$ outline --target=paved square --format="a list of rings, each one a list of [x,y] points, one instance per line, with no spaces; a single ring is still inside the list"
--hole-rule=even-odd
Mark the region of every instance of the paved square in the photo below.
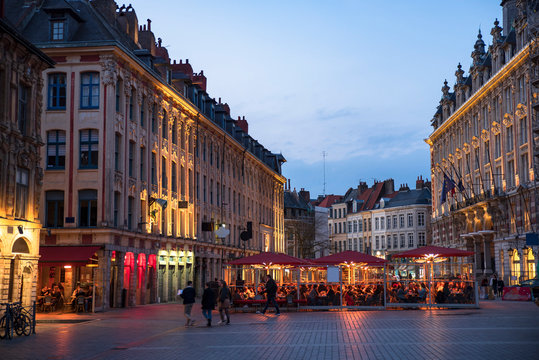
[[[185,329],[181,305],[171,304],[152,305],[91,315],[92,321],[68,324],[38,323],[37,335],[0,342],[0,359],[168,359],[309,359],[537,359],[539,348],[539,307],[531,303],[495,302],[483,302],[480,309],[419,311],[412,310],[327,312],[285,312],[279,318],[271,314],[264,316],[251,313],[231,313],[232,326],[204,327],[199,306],[192,311],[198,317],[198,326]],[[214,324],[218,316],[214,311]]]

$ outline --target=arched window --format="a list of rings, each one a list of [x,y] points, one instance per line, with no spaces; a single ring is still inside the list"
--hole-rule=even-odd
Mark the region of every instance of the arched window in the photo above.
[[[27,242],[22,238],[18,238],[14,243],[12,249],[12,253],[20,253],[29,254],[30,252]]]

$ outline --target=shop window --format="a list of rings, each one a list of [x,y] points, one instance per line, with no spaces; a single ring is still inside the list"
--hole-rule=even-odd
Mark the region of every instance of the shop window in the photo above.
[[[521,274],[520,257],[518,251],[514,250],[513,253],[511,261],[511,285],[514,285],[519,283]]]

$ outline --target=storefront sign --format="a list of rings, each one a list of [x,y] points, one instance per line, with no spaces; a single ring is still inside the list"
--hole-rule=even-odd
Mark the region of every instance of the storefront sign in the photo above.
[[[519,301],[530,301],[531,299],[531,288],[527,287],[504,287],[503,290],[502,300]]]

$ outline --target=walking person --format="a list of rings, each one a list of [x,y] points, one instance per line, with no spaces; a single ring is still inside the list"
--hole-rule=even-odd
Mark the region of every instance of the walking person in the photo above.
[[[212,319],[212,312],[215,308],[216,299],[216,295],[214,291],[211,287],[211,282],[207,282],[202,297],[202,311],[203,315],[207,320],[207,327],[211,327]]]
[[[270,304],[271,303],[273,303],[275,307],[276,311],[275,315],[279,316],[280,315],[280,311],[276,301],[277,286],[275,282],[272,278],[270,274],[266,275],[266,279],[265,290],[263,291],[266,295],[267,300],[264,308],[261,312],[257,311],[257,313],[265,314],[266,311]]]
[[[498,283],[497,274],[495,273],[493,273],[490,279],[489,284],[494,299],[496,298],[498,287]]]
[[[191,311],[193,306],[195,302],[196,293],[193,287],[193,281],[187,281],[187,287],[183,289],[180,295],[183,299],[184,309],[184,315],[187,319],[185,327],[193,326],[195,324],[195,320],[192,319]]]
[[[220,324],[226,323],[226,325],[230,325],[230,318],[229,309],[231,301],[231,294],[230,290],[227,286],[226,282],[224,280],[220,280],[219,284],[220,284],[218,299],[219,312],[221,320],[217,323]],[[224,314],[226,316],[226,320],[225,318]]]

